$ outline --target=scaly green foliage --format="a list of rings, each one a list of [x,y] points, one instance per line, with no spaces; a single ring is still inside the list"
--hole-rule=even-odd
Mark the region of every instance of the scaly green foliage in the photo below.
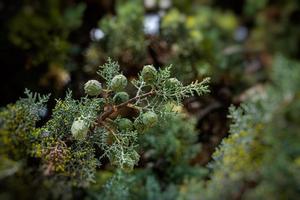
[[[44,109],[44,104],[48,101],[48,96],[41,96],[36,94],[32,94],[27,89],[25,92],[28,97],[20,100],[14,104],[8,105],[6,109],[2,109],[0,117],[1,131],[1,155],[10,154],[14,160],[20,159],[31,151],[28,145],[35,136],[34,134],[36,123],[40,118],[40,116]]]
[[[230,131],[231,135],[223,141],[220,147],[214,154],[214,161],[211,163],[212,173],[209,181],[190,187],[193,188],[198,188],[198,192],[191,193],[187,192],[182,196],[194,198],[198,195],[199,199],[297,199],[300,193],[299,188],[300,182],[298,161],[300,154],[299,143],[300,139],[299,130],[299,113],[300,97],[299,99],[300,78],[299,63],[293,62],[279,56],[275,60],[273,65],[274,69],[272,74],[273,84],[265,86],[265,91],[257,94],[239,108],[231,107],[229,116],[232,120]]]
[[[193,177],[197,177],[200,179],[205,174],[205,170],[196,165],[190,165],[190,161],[202,149],[197,141],[197,133],[195,129],[195,120],[180,112],[176,115],[170,114],[164,117],[164,121],[148,131],[144,134],[139,139],[141,159],[142,165],[129,174],[119,173],[107,175],[115,177],[104,184],[96,185],[89,191],[91,199],[145,199],[149,200],[162,199],[175,199],[178,195],[179,186],[186,180]],[[99,175],[98,183],[107,180],[107,177]],[[179,111],[178,108],[173,106],[173,110],[175,109]]]
[[[0,174],[5,185],[4,195],[8,195],[12,198],[18,198],[18,193],[11,192],[21,190],[23,186],[30,193],[33,189],[37,192],[31,198],[43,199],[42,194],[47,195],[52,198],[72,198],[72,189],[85,188],[95,181],[95,174],[104,158],[110,161],[111,167],[125,171],[131,171],[139,160],[138,147],[140,136],[148,131],[160,121],[176,114],[165,106],[171,103],[180,104],[183,99],[196,94],[200,95],[208,92],[208,78],[200,83],[196,82],[185,86],[177,80],[175,84],[170,80],[170,67],[157,70],[156,77],[152,83],[145,82],[142,74],[135,80],[131,80],[132,84],[136,89],[134,94],[132,93],[127,101],[115,105],[114,97],[116,86],[119,91],[126,91],[127,78],[121,74],[119,65],[109,59],[107,63],[98,72],[104,80],[99,95],[85,96],[78,100],[72,98],[70,91],[64,99],[57,100],[56,105],[52,112],[51,118],[41,127],[37,127],[35,123],[39,120],[39,111],[48,98],[29,94],[27,98],[5,108],[1,112],[1,126],[0,130],[1,136],[1,159],[3,159],[3,170]],[[123,118],[135,123],[133,128],[120,129],[119,123]],[[20,184],[20,188],[13,188],[14,180],[17,180],[19,174],[23,181],[27,180],[34,183],[25,185]],[[130,108],[136,111],[137,115],[133,116],[124,116],[121,111],[126,108]],[[5,167],[13,165],[17,162],[14,169],[20,171],[13,173]],[[29,159],[35,160],[34,164],[30,165]],[[174,146],[173,151],[177,151]],[[34,174],[29,173],[34,170]]]

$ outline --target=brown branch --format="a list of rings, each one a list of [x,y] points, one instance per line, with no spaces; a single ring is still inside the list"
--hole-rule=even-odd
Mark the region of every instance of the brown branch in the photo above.
[[[102,124],[101,122],[102,122],[113,113],[117,111],[119,109],[127,105],[128,104],[132,103],[138,100],[139,99],[145,98],[146,97],[151,96],[155,94],[155,91],[151,90],[151,91],[141,95],[135,97],[130,99],[127,101],[115,106],[109,106],[109,109],[106,111],[98,118],[97,123]]]
[[[138,100],[139,99],[145,98],[146,97],[151,96],[155,94],[155,91],[151,90],[150,92],[137,96],[127,101],[116,106],[116,109],[118,109],[122,107],[128,105],[126,104],[132,103]]]
[[[108,131],[114,136],[118,143],[120,143],[120,140],[119,139],[112,128],[111,128],[106,124],[102,121],[100,123],[106,130],[107,128],[107,132]]]
[[[115,106],[111,106],[111,104],[108,108],[108,110],[107,110],[99,117],[97,121],[99,122],[104,121],[105,118],[109,117],[112,113],[116,111],[116,110]]]

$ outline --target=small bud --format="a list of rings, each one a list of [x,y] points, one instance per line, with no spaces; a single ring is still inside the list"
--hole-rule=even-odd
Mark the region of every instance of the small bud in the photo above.
[[[150,111],[144,113],[137,118],[135,119],[134,124],[135,128],[140,132],[143,132],[152,127],[158,122],[158,118],[156,114],[154,112]]]
[[[79,119],[74,121],[71,127],[71,132],[73,136],[76,140],[84,140],[86,137],[87,133],[89,129],[89,127],[88,126],[84,120]]]
[[[148,65],[144,66],[142,71],[141,74],[146,83],[153,83],[157,78],[157,71],[154,67],[153,65]]]
[[[115,94],[113,98],[114,103],[116,104],[120,104],[129,100],[129,96],[128,93],[124,92],[119,92]]]
[[[96,80],[89,80],[89,81],[85,83],[84,88],[86,94],[90,96],[96,96],[98,95],[102,92],[102,88],[101,83]]]
[[[120,130],[133,130],[133,125],[132,121],[126,118],[122,118],[117,121],[118,127]]]
[[[142,116],[142,120],[143,124],[150,128],[154,126],[158,121],[158,117],[157,114],[151,111],[149,111],[145,113]]]
[[[116,75],[111,81],[111,85],[110,85],[112,90],[116,92],[121,91],[127,86],[127,79],[124,75],[120,74],[121,75]]]

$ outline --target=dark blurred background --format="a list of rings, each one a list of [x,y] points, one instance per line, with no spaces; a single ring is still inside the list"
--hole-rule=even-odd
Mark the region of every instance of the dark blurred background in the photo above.
[[[122,1],[102,0],[88,0],[84,1],[68,0],[62,2],[57,0],[36,1],[34,0],[14,0],[16,1],[3,0],[0,4],[0,48],[1,78],[0,90],[1,94],[0,103],[1,106],[5,105],[18,99],[22,94],[25,87],[38,92],[47,93],[53,93],[54,97],[62,96],[68,87],[76,89],[84,77],[82,70],[84,63],[83,53],[89,45],[91,41],[90,33],[93,28],[97,27],[99,20],[106,15],[114,15],[116,11],[116,4]],[[286,1],[250,1],[243,0],[239,1],[227,0],[191,0],[189,1],[166,1],[166,4],[170,4],[166,9],[170,9],[177,7],[182,10],[200,7],[203,5],[208,5],[213,8],[233,12],[239,19],[240,25],[251,29],[255,22],[257,10],[263,9],[277,17],[283,12],[279,4]],[[146,13],[156,13],[161,12],[159,6],[151,6],[155,1],[147,0],[144,2]],[[298,24],[300,20],[299,10],[295,9],[290,17],[291,22]],[[72,22],[77,20],[81,21],[77,24],[72,24]],[[57,46],[51,46],[55,41]],[[65,17],[67,12],[69,16]],[[250,13],[252,8],[253,14]]]

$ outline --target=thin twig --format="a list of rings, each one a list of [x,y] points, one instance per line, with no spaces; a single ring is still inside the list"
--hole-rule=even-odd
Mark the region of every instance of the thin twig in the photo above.
[[[127,101],[115,106],[109,106],[109,109],[102,114],[98,119],[97,122],[101,124],[101,122],[102,122],[113,113],[120,109],[121,108],[125,106],[138,100],[146,97],[151,96],[155,94],[155,91],[151,90],[150,92],[140,95],[130,99]]]
[[[150,92],[137,96],[127,101],[116,106],[115,106],[117,110],[122,107],[126,106],[127,104],[132,103],[138,100],[146,97],[151,96],[155,94],[155,92],[156,91],[152,90]]]
[[[138,86],[138,92],[137,90],[136,96],[139,96],[141,92],[144,85],[144,81],[143,80],[141,84],[139,88]],[[140,99],[138,99],[137,102],[138,103]]]
[[[103,122],[101,122],[101,125],[106,129],[114,136],[118,143],[122,143],[121,142],[115,133],[114,130],[113,130],[107,125]]]

